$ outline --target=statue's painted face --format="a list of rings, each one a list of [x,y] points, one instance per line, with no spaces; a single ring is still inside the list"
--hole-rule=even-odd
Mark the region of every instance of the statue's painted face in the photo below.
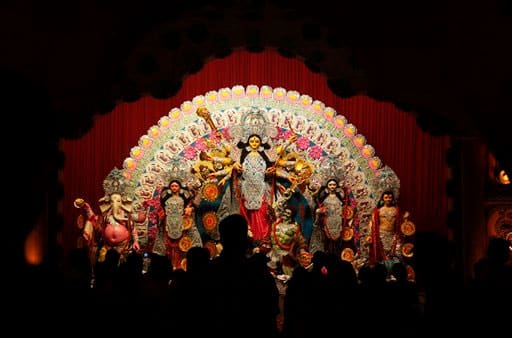
[[[337,182],[333,180],[332,180],[328,182],[327,187],[330,193],[331,192],[335,192],[337,187]]]
[[[170,185],[170,189],[172,193],[178,193],[180,189],[180,185],[176,182],[172,182]]]
[[[261,141],[259,137],[255,135],[254,135],[250,137],[248,141],[249,142],[249,146],[252,150],[256,150],[260,147],[261,143]]]
[[[110,197],[112,205],[112,209],[114,213],[119,213],[123,210],[121,209],[122,203],[122,198],[120,194],[115,193],[110,196]]]
[[[384,205],[389,206],[391,206],[393,202],[394,198],[392,194],[384,194],[382,200],[383,198]]]
[[[286,209],[283,214],[283,218],[287,221],[291,220],[291,217],[292,213],[290,209]]]

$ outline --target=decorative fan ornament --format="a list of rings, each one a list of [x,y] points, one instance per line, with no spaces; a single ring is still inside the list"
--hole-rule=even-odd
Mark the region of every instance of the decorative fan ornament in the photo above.
[[[344,180],[345,176],[345,170],[344,172],[343,162],[339,158],[335,158],[329,157],[320,168],[317,175],[322,186],[325,186],[329,180],[333,179],[337,181],[340,186]]]
[[[122,196],[124,200],[130,200],[133,196],[134,192],[134,188],[130,181],[126,180],[123,174],[123,171],[115,167],[106,177],[103,182],[103,187],[105,194],[104,198],[108,199],[112,194],[118,194]]]
[[[395,200],[398,200],[400,187],[400,181],[394,171],[388,166],[385,166],[378,171],[378,188],[377,186],[378,194],[379,199],[385,191],[389,191],[393,192]]]
[[[163,172],[162,177],[164,184],[167,185],[174,180],[179,181],[183,187],[188,187],[186,188],[193,189],[199,187],[201,183],[197,177],[191,173],[190,167],[188,163],[182,159],[174,157],[176,158],[172,158],[165,171]]]

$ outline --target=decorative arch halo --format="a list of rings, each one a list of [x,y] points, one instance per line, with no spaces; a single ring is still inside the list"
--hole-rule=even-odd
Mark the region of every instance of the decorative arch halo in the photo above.
[[[141,136],[137,145],[131,148],[129,157],[123,161],[123,174],[135,187],[134,205],[141,208],[165,183],[162,175],[174,158],[178,157],[189,164],[198,159],[200,152],[206,150],[208,142],[216,141],[216,135],[202,118],[195,114],[196,109],[204,106],[209,110],[216,126],[226,139],[236,143],[235,136],[230,134],[232,127],[239,125],[243,114],[251,109],[257,108],[265,113],[269,123],[276,128],[276,136],[272,137],[274,143],[286,139],[292,131],[299,137],[292,147],[319,168],[329,159],[335,159],[342,163],[344,174],[344,185],[351,190],[357,202],[358,226],[361,239],[368,235],[368,223],[371,217],[371,213],[381,195],[383,179],[394,184],[394,188],[398,191],[400,181],[391,168],[384,166],[380,158],[375,154],[375,150],[349,121],[341,113],[308,95],[278,87],[249,85],[245,87],[240,85],[236,85],[231,88],[223,88],[207,92],[181,104],[179,108],[173,108],[154,125],[149,128],[146,134]],[[235,146],[232,156],[238,156]],[[141,233],[147,233],[147,229],[141,229]],[[361,246],[361,250],[367,250]]]

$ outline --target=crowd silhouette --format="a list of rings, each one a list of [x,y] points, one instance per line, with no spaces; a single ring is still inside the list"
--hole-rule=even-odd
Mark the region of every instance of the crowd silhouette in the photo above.
[[[434,334],[461,334],[477,329],[500,332],[510,314],[512,279],[509,243],[502,239],[490,239],[487,256],[475,263],[474,278],[468,286],[458,280],[454,268],[455,250],[453,243],[436,234],[418,234],[415,259],[417,280],[411,280],[404,265],[396,263],[390,269],[382,264],[363,267],[356,272],[351,264],[330,253],[316,252],[309,267],[298,266],[286,284],[286,292],[280,294],[276,285],[276,280],[268,268],[266,255],[250,252],[247,222],[243,216],[236,214],[224,218],[219,225],[220,239],[223,249],[220,255],[212,259],[208,250],[200,247],[191,248],[187,253],[185,270],[173,270],[169,257],[153,255],[147,272],[142,274],[143,256],[137,253],[129,255],[126,261],[119,265],[119,254],[114,250],[108,251],[105,261],[91,266],[87,249],[76,249],[68,255],[58,270],[52,273],[51,278],[26,279],[19,307],[12,308],[11,315],[22,315],[21,304],[35,304],[30,307],[34,315],[41,314],[33,320],[39,331],[66,332],[69,326],[91,334],[147,334],[162,332],[173,334],[256,337],[306,337],[328,335],[356,335],[386,337],[425,337]],[[54,310],[50,322],[44,315],[50,305]]]

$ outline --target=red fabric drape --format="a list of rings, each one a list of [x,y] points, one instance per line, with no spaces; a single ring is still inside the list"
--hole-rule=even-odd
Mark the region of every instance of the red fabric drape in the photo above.
[[[130,149],[138,143],[138,139],[163,116],[186,100],[190,100],[197,95],[203,95],[208,91],[236,85],[268,85],[274,88],[279,87],[305,94],[323,102],[345,116],[375,149],[378,156],[395,171],[401,181],[399,201],[402,211],[411,211],[411,220],[417,224],[418,229],[445,233],[449,201],[445,190],[448,173],[445,157],[449,144],[449,137],[434,137],[424,132],[416,125],[414,117],[397,109],[392,103],[379,102],[364,96],[358,96],[347,99],[338,98],[329,90],[324,76],[310,72],[301,61],[280,56],[277,52],[269,50],[261,53],[237,52],[228,57],[208,62],[201,71],[186,78],[180,91],[172,98],[161,100],[145,97],[133,103],[121,103],[111,113],[96,118],[93,128],[80,140],[62,140],[61,146],[66,158],[65,164],[60,177],[64,187],[64,195],[61,207],[65,222],[62,238],[64,249],[73,247],[78,233],[75,223],[77,211],[73,206],[73,200],[77,197],[84,197],[97,210],[97,200],[103,196],[102,181],[114,166],[121,168],[124,159],[129,156]]]

